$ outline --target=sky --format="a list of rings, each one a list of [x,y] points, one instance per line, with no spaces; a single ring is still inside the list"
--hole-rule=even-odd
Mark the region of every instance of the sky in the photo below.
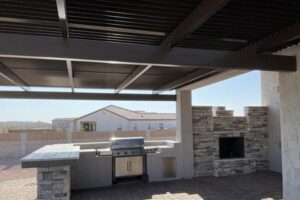
[[[65,117],[79,117],[88,113],[109,105],[115,105],[133,110],[142,110],[152,112],[169,112],[176,113],[176,107],[175,102],[160,102],[120,101],[89,101],[67,100],[31,100],[9,99],[0,99],[0,121],[38,121],[51,122],[51,119]],[[199,106],[203,105],[208,106],[226,106],[227,109],[234,110],[235,116],[243,116],[243,106],[261,106],[261,90],[260,71],[253,71],[248,73],[207,86],[193,91],[192,94],[192,104]],[[8,89],[6,88],[0,88],[1,89]]]

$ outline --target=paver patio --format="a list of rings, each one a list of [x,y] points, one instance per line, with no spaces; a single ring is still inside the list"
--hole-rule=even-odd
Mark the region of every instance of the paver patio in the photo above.
[[[260,172],[252,175],[241,175],[230,177],[214,178],[216,177],[201,177],[190,180],[172,181],[168,182],[150,183],[151,184],[137,182],[126,184],[119,184],[112,187],[96,189],[75,191],[72,192],[72,199],[79,200],[89,199],[94,200],[111,199],[126,199],[130,200],[139,199],[184,199],[225,200],[277,200],[282,199],[282,183],[280,174],[272,172]],[[22,169],[18,159],[2,159],[0,162],[0,199],[11,200],[31,200],[36,199],[36,169]]]
[[[147,184],[145,183],[140,183],[122,184],[107,188],[77,191],[73,191],[72,195],[72,199],[78,200],[83,199],[98,200],[124,199],[128,200],[149,199],[173,199],[179,200],[183,199],[200,200],[265,200],[277,200],[282,199],[282,190],[281,175],[277,173],[265,171],[250,175],[241,175],[229,177],[216,178],[214,177],[201,177],[190,180],[185,180],[165,182]]]

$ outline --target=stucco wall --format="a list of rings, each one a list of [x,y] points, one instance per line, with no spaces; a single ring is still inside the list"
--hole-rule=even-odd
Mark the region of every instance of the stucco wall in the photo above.
[[[269,154],[270,170],[280,172],[282,171],[282,163],[281,148],[280,115],[280,104],[279,81],[279,72],[261,72],[261,83],[262,105],[264,106],[268,106],[269,110],[268,111],[268,123],[269,145]]]
[[[281,51],[280,54],[287,55],[292,55],[297,56],[297,66],[298,70],[295,72],[280,72],[279,76],[280,90],[281,126],[282,155],[282,159],[283,167],[282,165],[283,181],[283,195],[285,200],[299,200],[300,194],[300,129],[300,70],[299,72],[300,64],[300,44],[294,46]]]

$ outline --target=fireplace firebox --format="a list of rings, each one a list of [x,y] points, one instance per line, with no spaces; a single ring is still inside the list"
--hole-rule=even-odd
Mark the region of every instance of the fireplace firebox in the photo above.
[[[223,137],[219,138],[219,153],[220,159],[237,158],[243,158],[245,157],[244,148],[244,138],[242,137]]]

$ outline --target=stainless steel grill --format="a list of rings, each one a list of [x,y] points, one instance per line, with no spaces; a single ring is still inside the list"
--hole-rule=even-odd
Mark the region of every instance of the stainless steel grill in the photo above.
[[[111,138],[111,148],[114,149],[134,148],[143,148],[144,146],[144,138],[142,137],[135,137],[121,138],[117,138],[113,137],[115,138]]]
[[[132,138],[111,138],[111,144],[113,168],[113,182],[116,182],[118,178],[140,177],[145,179],[147,177],[146,168],[146,156],[144,148],[144,138],[140,137],[136,137]]]

